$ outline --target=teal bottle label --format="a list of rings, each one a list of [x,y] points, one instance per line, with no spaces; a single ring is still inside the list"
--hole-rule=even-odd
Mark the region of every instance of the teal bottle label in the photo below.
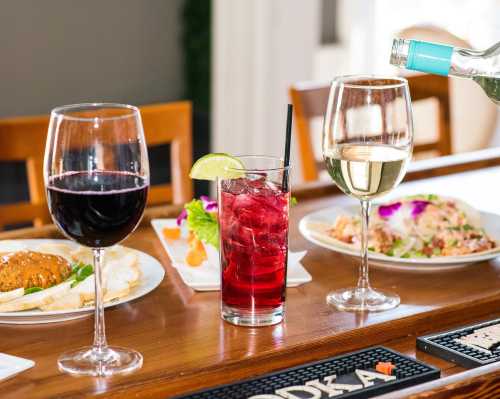
[[[410,43],[406,67],[407,69],[416,70],[433,74],[447,76],[450,67],[453,47],[445,45],[431,43],[411,40]]]

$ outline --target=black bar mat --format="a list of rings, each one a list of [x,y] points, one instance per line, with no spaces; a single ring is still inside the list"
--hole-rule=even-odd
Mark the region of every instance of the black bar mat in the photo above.
[[[440,370],[434,367],[383,347],[373,347],[362,350],[303,365],[255,378],[226,385],[176,398],[178,399],[282,399],[286,398],[309,399],[324,399],[332,397],[341,398],[368,398],[385,393],[429,381],[440,377]],[[375,375],[375,367],[378,362],[390,362],[396,366],[392,376],[387,376],[380,374]],[[386,381],[378,376],[392,379]],[[356,369],[361,375],[356,374]]]
[[[500,346],[489,350],[478,347],[467,346],[456,341],[458,339],[473,333],[477,330],[486,327],[500,325],[500,319],[496,319],[489,321],[475,324],[435,334],[433,334],[417,338],[417,348],[423,351],[452,362],[467,368],[473,368],[495,362],[500,360]]]

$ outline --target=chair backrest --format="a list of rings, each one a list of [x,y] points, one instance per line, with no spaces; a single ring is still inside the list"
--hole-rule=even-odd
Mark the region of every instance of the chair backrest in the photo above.
[[[189,101],[147,105],[140,108],[148,148],[170,143],[170,157],[171,183],[156,185],[151,187],[148,198],[148,205],[155,205],[167,203],[181,204],[190,200],[193,194],[193,186],[192,181],[189,177],[189,171],[192,165],[192,107]]]
[[[0,119],[0,161],[22,161],[26,162],[30,201],[4,205],[0,205],[0,230],[6,225],[31,222],[38,226],[51,221],[46,202],[45,190],[43,176],[43,161],[49,120],[49,116],[31,116]],[[189,171],[192,161],[192,112],[191,102],[186,101],[161,104],[147,105],[140,108],[147,143],[149,148],[170,143],[170,156],[171,182],[152,186],[148,198],[148,205],[156,205],[169,203],[180,204],[191,199],[193,191],[192,182],[189,176]]]
[[[325,113],[327,105],[330,87],[328,83],[301,82],[294,85],[290,88],[289,92],[294,112],[294,129],[298,142],[302,173],[304,181],[314,181],[318,179],[320,170],[324,168],[324,164],[316,158],[312,141],[311,124],[311,120],[316,117],[323,117]],[[320,134],[315,131],[315,139],[320,140]]]
[[[45,190],[43,178],[43,163],[45,144],[49,121],[49,116],[32,116],[28,117],[19,117],[0,120],[0,161],[25,161],[30,201],[12,204],[0,205],[0,230],[7,224],[16,224],[31,221],[37,226],[50,222],[50,217],[46,203]]]
[[[315,158],[312,142],[312,135],[315,134],[315,140],[320,140],[319,132],[311,132],[311,120],[316,117],[325,115],[330,87],[330,83],[323,83],[301,82],[293,85],[289,91],[291,100],[294,107],[295,125],[295,131],[299,146],[302,172],[304,181],[313,181],[318,179],[320,170],[324,169],[324,163]],[[429,98],[436,98],[439,106],[438,140],[415,145],[414,154],[431,151],[436,151],[441,155],[451,155],[450,117],[448,95],[448,80],[444,77],[432,75],[414,75],[407,77],[411,94],[413,100],[421,100]]]

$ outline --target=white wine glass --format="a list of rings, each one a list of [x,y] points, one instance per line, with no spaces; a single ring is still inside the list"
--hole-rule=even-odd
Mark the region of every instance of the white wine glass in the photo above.
[[[400,183],[406,172],[407,165],[411,157],[413,145],[413,131],[412,112],[408,84],[405,78],[352,75],[339,77],[332,81],[323,129],[323,154],[328,172],[338,187],[346,194],[361,201],[361,261],[357,286],[330,292],[327,296],[327,302],[341,310],[352,311],[380,311],[390,309],[399,305],[400,299],[397,294],[375,290],[370,286],[368,268],[368,231],[370,207],[370,201],[389,192]]]

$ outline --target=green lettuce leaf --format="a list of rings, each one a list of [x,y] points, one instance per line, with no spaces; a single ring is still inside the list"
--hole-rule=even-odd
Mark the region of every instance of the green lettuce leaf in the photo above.
[[[195,199],[185,205],[185,208],[187,212],[187,227],[195,234],[198,239],[219,249],[219,230],[217,218],[214,213],[207,212],[204,210],[202,201]]]

